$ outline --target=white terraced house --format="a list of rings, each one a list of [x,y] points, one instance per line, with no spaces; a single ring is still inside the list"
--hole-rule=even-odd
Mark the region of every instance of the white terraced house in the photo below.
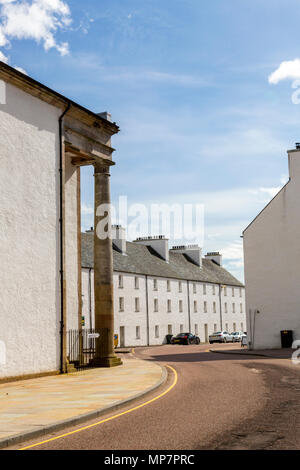
[[[300,229],[300,211],[299,207],[300,187],[300,144],[296,144],[296,149],[288,151],[289,173],[289,181],[257,216],[243,232],[244,246],[245,270],[247,310],[247,322],[251,349],[281,348],[281,331],[293,331],[293,338],[289,339],[300,340],[300,318],[299,314],[300,296],[299,281],[300,249],[299,245]]]
[[[244,331],[246,325],[244,285],[222,267],[222,256],[218,253],[211,253],[202,258],[202,250],[199,246],[175,247],[169,251],[167,238],[161,237],[149,237],[131,242],[126,242],[124,234],[125,230],[119,226],[115,226],[113,245],[114,284],[115,334],[119,335],[119,347],[157,345],[166,343],[166,335],[189,331],[199,336],[202,342],[208,342],[208,336],[213,332],[222,330],[233,331]],[[93,230],[82,234],[82,286],[83,302],[82,307],[84,328],[94,328],[93,237]]]

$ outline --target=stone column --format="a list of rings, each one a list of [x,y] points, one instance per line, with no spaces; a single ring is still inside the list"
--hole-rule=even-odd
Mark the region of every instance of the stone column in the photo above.
[[[113,260],[111,230],[110,212],[101,210],[101,206],[106,205],[109,209],[110,201],[110,180],[109,165],[101,163],[94,164],[95,172],[95,218],[94,241],[94,281],[95,303],[95,328],[100,334],[100,338],[96,340],[96,353],[94,361],[95,366],[104,367],[111,367],[121,365],[121,360],[114,354],[114,316],[113,293]]]

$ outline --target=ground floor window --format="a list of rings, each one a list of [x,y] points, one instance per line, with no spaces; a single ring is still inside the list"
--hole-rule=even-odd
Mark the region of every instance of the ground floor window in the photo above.
[[[198,335],[198,324],[195,324],[195,335]]]
[[[159,338],[159,327],[157,324],[155,327],[155,338]]]
[[[136,326],[136,339],[140,339],[140,326]]]
[[[172,325],[168,325],[168,334],[170,334],[171,336],[172,332]]]
[[[183,326],[181,323],[180,328],[180,333],[183,333]]]

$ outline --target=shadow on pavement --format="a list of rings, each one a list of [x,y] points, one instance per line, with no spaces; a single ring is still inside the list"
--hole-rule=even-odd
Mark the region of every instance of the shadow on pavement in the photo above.
[[[185,362],[189,363],[194,362],[204,362],[227,361],[234,361],[232,360],[240,361],[242,360],[247,361],[251,361],[259,359],[267,360],[268,359],[273,359],[275,358],[252,355],[227,354],[206,352],[201,352],[197,353],[172,354],[158,355],[147,355],[147,359],[149,360],[165,362]]]

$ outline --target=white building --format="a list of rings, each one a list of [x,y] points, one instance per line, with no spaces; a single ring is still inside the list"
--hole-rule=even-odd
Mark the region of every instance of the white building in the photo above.
[[[0,169],[0,289],[0,380],[67,370],[67,329],[80,327],[81,317],[80,200],[80,165],[111,164],[112,149],[110,145],[110,137],[118,131],[118,127],[100,115],[95,114],[0,61],[0,138],[1,142]]]
[[[115,331],[119,336],[119,346],[130,346],[158,345],[164,343],[167,334],[176,334],[189,331],[199,336],[201,341],[207,342],[209,334],[218,330],[237,331],[244,330],[246,326],[244,286],[222,267],[222,256],[218,253],[211,253],[203,258],[199,246],[168,248],[168,240],[162,237],[140,239],[134,242],[128,242],[117,232],[125,230],[115,226],[116,236],[113,242]],[[82,283],[84,323],[86,328],[94,327],[93,282],[93,231],[82,234]]]
[[[254,349],[267,348],[281,348],[281,330],[293,330],[295,339],[300,339],[300,316],[299,312],[300,300],[300,270],[300,204],[300,147],[295,150],[288,151],[290,180],[245,230],[243,235],[244,241],[245,275],[247,315],[247,326],[250,340]]]

